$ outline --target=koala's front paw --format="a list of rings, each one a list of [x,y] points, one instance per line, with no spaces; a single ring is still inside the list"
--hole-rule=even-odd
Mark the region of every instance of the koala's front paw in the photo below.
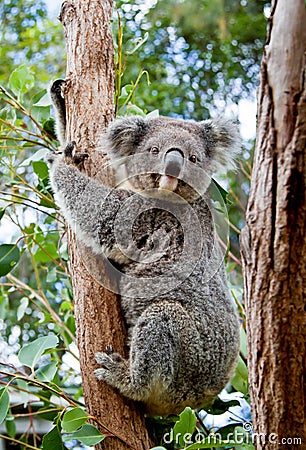
[[[111,353],[109,348],[106,349],[107,353],[97,353],[95,356],[96,362],[102,366],[102,367],[94,371],[96,377],[100,380],[106,381],[115,387],[119,387],[121,384],[124,377],[127,372],[128,368],[128,364],[126,360],[122,356],[117,353]]]
[[[87,153],[77,153],[75,149],[76,145],[75,141],[70,141],[66,146],[64,150],[64,155],[66,163],[71,164],[78,166],[82,164],[89,156]]]

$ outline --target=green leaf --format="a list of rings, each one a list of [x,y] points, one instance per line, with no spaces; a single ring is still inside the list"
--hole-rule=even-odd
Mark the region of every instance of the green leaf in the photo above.
[[[62,428],[67,432],[72,432],[76,430],[82,426],[87,420],[87,418],[88,418],[86,413],[83,409],[79,408],[73,408],[73,409],[66,412],[63,417],[62,424]]]
[[[35,80],[33,73],[30,68],[25,65],[21,65],[21,66],[15,69],[12,73],[9,79],[9,85],[14,94],[20,98],[21,96],[34,86]]]
[[[0,276],[3,276],[10,272],[15,266],[19,261],[20,257],[20,252],[18,247],[14,244],[3,244],[1,245],[0,246]]]
[[[39,380],[43,382],[51,382],[53,379],[57,371],[57,363],[56,361],[52,361],[52,362],[40,368],[36,371],[36,375],[38,379]]]
[[[48,89],[44,89],[35,94],[31,100],[31,104],[34,106],[47,106],[51,104],[50,101],[50,97],[49,99],[49,103],[40,105],[40,100],[44,98],[44,96],[48,95],[47,90]]]
[[[17,321],[20,321],[23,317],[27,308],[29,303],[29,299],[27,297],[23,297],[20,301],[20,303],[17,310]]]
[[[32,165],[35,173],[42,179],[44,179],[48,177],[48,173],[49,173],[47,164],[43,161],[32,161]]]
[[[126,43],[126,54],[131,55],[137,51],[147,40],[149,36],[149,32],[145,32],[144,37],[133,38]]]
[[[64,450],[64,446],[62,441],[62,437],[60,432],[57,426],[54,427],[54,428],[43,437],[42,446],[43,450]]]
[[[3,422],[7,415],[8,409],[9,409],[10,401],[9,395],[6,388],[1,388],[0,391],[0,424]]]
[[[247,359],[247,353],[248,355],[247,348],[247,338],[246,333],[242,326],[240,326],[240,350],[244,358]]]
[[[18,358],[22,364],[31,368],[35,368],[34,367],[38,360],[47,349],[54,348],[58,345],[58,337],[53,334],[47,336],[41,337],[26,345],[21,348],[18,354]]]
[[[178,442],[180,446],[184,447],[187,443],[186,440],[188,434],[190,439],[195,429],[197,419],[193,411],[190,407],[186,407],[183,412],[179,415],[180,419],[175,425],[173,429],[174,438],[175,442]]]
[[[143,117],[145,117],[145,114],[142,109],[135,105],[127,105],[127,106],[124,112],[124,115],[139,115]]]
[[[49,283],[54,283],[57,279],[57,274],[56,267],[53,268],[49,271],[48,272],[46,277],[46,281]]]
[[[76,439],[83,443],[84,444],[89,446],[93,446],[102,441],[105,437],[104,435],[100,433],[98,429],[94,426],[89,424],[86,424],[81,427],[81,429],[69,435],[63,437],[63,441],[68,441],[72,439]]]
[[[159,116],[159,111],[160,110],[156,109],[154,110],[153,110],[147,114],[146,115],[147,118],[158,118]]]
[[[212,183],[210,187],[210,189],[212,192],[213,199],[215,197],[213,194],[214,188],[216,188],[219,192],[219,196],[220,194],[225,204],[230,204],[230,202],[228,199],[228,193],[213,177],[212,179]]]
[[[50,116],[50,107],[48,106],[34,106],[31,111],[31,113],[34,118],[37,122],[42,123],[46,121]]]
[[[6,418],[6,431],[9,437],[15,438],[16,434],[16,427],[15,418],[10,414],[8,414]]]
[[[57,139],[55,129],[55,120],[52,118],[48,118],[48,119],[44,121],[42,125],[43,125],[43,129],[50,135],[51,135],[53,139]]]
[[[0,221],[4,215],[5,211],[5,209],[0,209]]]
[[[38,248],[34,255],[34,258],[35,262],[40,263],[45,263],[49,262],[52,258],[56,259],[59,258],[57,247],[54,242],[48,242],[50,243],[45,243],[42,248]]]
[[[234,388],[238,391],[241,392],[246,395],[248,392],[248,371],[246,365],[240,356],[239,355],[238,363],[234,377],[231,379],[231,383]]]
[[[123,86],[121,92],[121,94],[119,98],[126,98],[132,90],[133,89],[133,85],[131,84],[126,84],[128,85]]]
[[[47,91],[45,90],[38,94],[43,94],[37,102],[33,103],[33,106],[43,107],[50,106],[51,104],[51,100],[49,95]],[[33,99],[34,101],[36,100],[34,99]]]

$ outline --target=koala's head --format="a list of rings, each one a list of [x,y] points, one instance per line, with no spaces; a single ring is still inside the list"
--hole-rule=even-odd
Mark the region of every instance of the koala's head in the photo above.
[[[155,189],[171,191],[188,200],[195,198],[206,191],[213,174],[217,172],[224,172],[235,167],[235,157],[240,149],[240,141],[237,127],[230,121],[222,118],[197,122],[164,117],[152,118],[144,118],[140,116],[129,116],[124,118],[116,119],[109,127],[104,138],[104,147],[113,163],[118,176],[117,183],[135,190],[142,190]],[[124,171],[118,169],[123,166]]]

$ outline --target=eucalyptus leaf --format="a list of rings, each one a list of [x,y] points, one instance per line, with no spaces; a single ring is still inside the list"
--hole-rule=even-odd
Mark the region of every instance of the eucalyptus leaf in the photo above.
[[[0,425],[4,420],[6,418],[10,403],[10,400],[8,392],[6,388],[1,388],[0,391]]]
[[[76,430],[82,426],[87,420],[88,418],[86,412],[81,408],[73,408],[73,409],[66,412],[63,417],[62,424],[62,429],[66,431],[67,432],[72,432]]]
[[[54,427],[54,428],[43,437],[42,445],[42,449],[45,450],[64,450],[64,446],[62,441],[62,437],[60,432],[57,426]]]
[[[49,173],[47,164],[43,161],[32,161],[32,165],[35,173],[39,176],[39,178],[43,179],[47,178]]]
[[[238,391],[241,392],[246,395],[248,392],[248,371],[246,365],[241,357],[239,356],[238,362],[235,374],[231,381],[232,386]]]
[[[45,93],[37,102],[32,105],[34,106],[43,107],[50,106],[51,104],[51,100],[49,95],[47,91],[46,93],[46,89],[45,91],[44,89]]]
[[[6,424],[5,422],[6,427],[6,431],[9,437],[15,438],[16,434],[16,424],[14,416],[13,416],[9,413],[6,418]]]
[[[13,71],[9,79],[9,85],[14,94],[20,98],[25,93],[34,86],[35,80],[33,73],[29,67],[25,65],[21,65]]]
[[[20,301],[20,303],[17,309],[17,321],[20,321],[23,317],[27,308],[29,303],[29,299],[27,297],[23,297]]]
[[[247,348],[247,338],[246,333],[243,327],[241,325],[240,328],[240,350],[244,358],[247,359],[247,353],[248,355]]]
[[[51,333],[50,335],[39,338],[28,344],[27,344],[20,349],[18,356],[19,359],[22,364],[31,368],[35,368],[34,367],[38,360],[47,349],[54,348],[58,345],[58,337]]]
[[[73,439],[77,439],[78,440],[84,444],[89,446],[93,446],[102,441],[105,437],[104,435],[100,433],[98,429],[94,426],[89,424],[86,424],[82,426],[80,430],[78,430],[73,433],[63,437],[63,441],[69,441]]]
[[[13,270],[13,269],[19,261],[20,257],[20,252],[18,247],[14,244],[3,244],[1,245],[0,246],[0,276],[3,276]]]
[[[143,110],[137,106],[135,105],[127,105],[127,106],[124,112],[124,115],[141,115],[139,116],[145,117],[145,114]]]
[[[52,361],[52,362],[40,368],[36,371],[36,375],[38,379],[39,380],[43,382],[51,382],[53,379],[57,371],[57,363],[56,361]]]
[[[180,446],[184,447],[186,444],[186,439],[187,435],[191,436],[194,432],[197,420],[194,412],[190,407],[186,407],[183,412],[179,415],[180,419],[175,425],[173,429],[173,433],[175,442],[178,442]]]
[[[153,110],[146,115],[147,118],[157,118],[161,115],[159,115],[159,110],[157,109],[155,109]]]

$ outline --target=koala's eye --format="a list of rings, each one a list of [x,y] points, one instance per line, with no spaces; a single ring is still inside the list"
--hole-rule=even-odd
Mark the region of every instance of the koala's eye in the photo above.
[[[156,155],[160,154],[159,153],[159,148],[157,146],[153,146],[150,150],[151,154]]]
[[[197,156],[195,155],[191,155],[189,159],[192,163],[196,163],[198,160]]]

